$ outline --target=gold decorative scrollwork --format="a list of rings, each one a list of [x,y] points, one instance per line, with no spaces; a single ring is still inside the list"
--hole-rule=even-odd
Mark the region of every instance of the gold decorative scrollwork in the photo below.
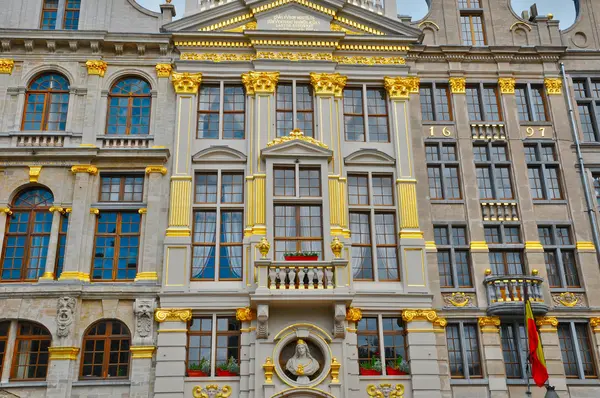
[[[600,317],[590,318],[590,325],[595,333],[600,333]]]
[[[380,384],[379,386],[373,385],[368,385],[367,389],[367,393],[369,397],[382,398],[402,398],[404,393],[404,386],[401,384],[396,384],[395,387],[390,384]]]
[[[553,296],[553,300],[557,303],[559,303],[564,306],[567,307],[575,307],[580,302],[581,296],[575,294],[570,292],[564,292],[557,296]]]
[[[148,166],[145,168],[145,172],[146,174],[159,173],[163,175],[163,176],[166,175],[167,171],[167,168],[163,166],[158,165],[156,166]]]
[[[179,56],[181,60],[204,61],[209,61],[217,63],[220,62],[237,62],[252,61],[257,58],[252,54],[234,54],[226,53],[228,54],[212,53],[183,53]]]
[[[213,385],[208,385],[204,388],[200,386],[195,386],[192,392],[194,398],[225,398],[230,397],[232,391],[231,387],[227,385],[222,388],[215,384]]]
[[[279,79],[279,72],[250,72],[242,74],[242,81],[246,89],[246,93],[249,95],[253,95],[256,93],[265,93],[267,94],[274,93],[276,87]]]
[[[515,93],[515,89],[516,81],[514,78],[499,78],[498,81],[499,86],[502,94],[513,94]]]
[[[543,316],[545,317],[540,317],[536,318],[536,325],[541,326],[550,326],[555,328],[558,326],[559,322],[557,318],[555,317]]]
[[[346,320],[353,322],[357,322],[361,320],[362,318],[362,312],[360,308],[351,307],[347,309],[346,316]]]
[[[454,292],[456,293],[452,293],[452,295],[447,297],[447,301],[452,305],[456,307],[464,307],[468,305],[471,300],[471,297],[462,292]]]
[[[432,309],[428,310],[416,309],[410,309],[402,311],[402,319],[407,323],[414,321],[421,320],[425,320],[430,322],[436,326],[445,327],[447,324],[447,320],[444,318],[438,316],[436,311]]]
[[[333,95],[336,97],[341,98],[343,95],[343,90],[345,86],[347,81],[347,77],[337,73],[329,74],[331,73],[319,73],[311,72],[310,75],[311,82],[317,95]]]
[[[255,319],[256,319],[256,312],[249,307],[244,307],[246,308],[238,308],[236,312],[236,319],[241,322],[249,322]]]
[[[185,309],[172,308],[168,309],[157,309],[155,312],[155,320],[160,323],[167,321],[177,321],[186,322],[192,319],[192,311],[189,309]]]
[[[407,99],[411,93],[418,93],[419,91],[420,79],[417,77],[384,77],[384,86],[388,93],[391,99]]]
[[[451,92],[454,94],[465,94],[466,92],[466,79],[461,77],[454,77],[449,79],[450,86],[451,88]]]
[[[191,73],[185,72],[181,73],[177,72],[173,72],[171,76],[172,76],[172,82],[174,89],[177,94],[196,94],[201,83],[202,79],[202,73]]]
[[[562,90],[563,84],[561,79],[559,78],[546,78],[544,81],[548,96],[549,95],[558,95],[562,94]]]
[[[289,135],[277,138],[267,143],[267,147],[271,147],[275,145],[281,144],[285,142],[291,142],[289,141],[299,140],[313,144],[321,147],[327,149],[328,147],[327,145],[311,137],[306,137],[300,129],[294,129]]]
[[[105,61],[99,60],[90,60],[85,63],[88,71],[89,76],[90,75],[97,75],[101,77],[104,77],[107,70],[107,64]]]

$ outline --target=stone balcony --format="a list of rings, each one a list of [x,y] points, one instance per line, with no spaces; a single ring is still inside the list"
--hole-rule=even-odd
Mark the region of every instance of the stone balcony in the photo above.
[[[532,309],[535,315],[544,315],[548,312],[549,307],[544,301],[542,289],[543,278],[536,275],[532,276],[525,276],[501,275],[499,276],[487,275],[483,282],[486,287],[488,302],[487,314],[492,316],[509,315],[522,315],[524,310],[524,293],[526,287],[529,294],[532,305]]]
[[[277,300],[286,301],[292,299],[300,299],[304,301],[329,301],[350,300],[350,277],[347,260],[341,259],[330,261],[318,261],[310,262],[257,260],[255,264],[256,272],[256,290],[251,296],[252,300],[256,302]]]

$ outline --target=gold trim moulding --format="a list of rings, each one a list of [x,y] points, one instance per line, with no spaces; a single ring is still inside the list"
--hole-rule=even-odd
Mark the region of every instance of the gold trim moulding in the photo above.
[[[132,346],[130,347],[131,355],[132,359],[151,359],[155,350],[156,350],[156,347],[152,346]]]
[[[192,313],[191,309],[173,308],[160,308],[155,311],[155,320],[160,323],[167,321],[168,322],[186,322],[192,319]]]
[[[339,64],[356,65],[406,65],[406,58],[399,56],[386,57],[382,56],[341,56],[328,53],[292,52],[278,52],[258,51],[256,55],[252,54],[203,53],[183,53],[179,56],[181,60],[199,61],[219,63],[222,62],[251,62],[257,60],[275,60],[295,62],[304,61],[318,61],[335,62]]]
[[[134,280],[135,281],[158,281],[158,276],[157,272],[152,272],[148,271],[150,272],[138,272]]]
[[[593,242],[585,241],[579,241],[576,243],[576,247],[578,251],[593,252],[597,251],[594,245]]]
[[[296,3],[320,12],[331,16],[335,16],[336,11],[306,0],[277,0],[270,3],[251,9],[252,13],[255,14],[262,13],[289,3]]]
[[[169,237],[187,237],[191,236],[191,230],[188,228],[183,228],[169,227],[166,231],[166,236]]]
[[[90,274],[88,273],[73,271],[63,271],[60,276],[59,281],[68,280],[78,280],[84,282],[90,282]]]
[[[55,276],[53,272],[46,272],[38,279],[40,280],[44,280],[48,281],[56,279],[55,278]]]
[[[544,250],[543,246],[540,241],[527,241],[525,244],[525,249],[530,252],[544,252]]]
[[[76,360],[79,352],[81,348],[75,347],[51,347],[48,349],[49,355],[49,360]]]
[[[67,211],[62,207],[58,206],[52,206],[48,209],[50,213],[59,212],[62,214],[63,214]]]
[[[0,207],[0,213],[3,213],[7,215],[8,216],[12,215],[13,213],[11,209],[7,207]]]
[[[471,241],[470,248],[472,252],[489,252],[489,248],[486,242],[484,241]]]
[[[401,231],[399,234],[399,238],[402,239],[424,239],[424,233],[421,231]]]
[[[148,166],[145,168],[145,172],[146,174],[159,173],[163,175],[163,176],[166,175],[167,171],[167,168],[163,166],[159,165],[150,165],[152,166]]]
[[[425,248],[427,252],[437,252],[437,247],[435,243],[435,241],[426,241],[425,244]]]
[[[189,331],[186,329],[160,329],[159,328],[158,333],[186,333]]]

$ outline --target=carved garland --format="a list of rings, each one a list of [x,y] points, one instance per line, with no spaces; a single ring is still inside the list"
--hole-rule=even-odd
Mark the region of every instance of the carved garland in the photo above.
[[[435,326],[445,327],[447,324],[447,320],[444,318],[438,316],[436,311],[432,309],[428,310],[417,309],[415,310],[404,310],[402,313],[402,318],[407,324],[413,321],[424,320],[431,322]]]
[[[213,385],[208,385],[205,387],[198,386],[194,387],[193,391],[193,398],[226,398],[230,396],[232,392],[231,387],[227,385],[222,388],[215,384]]]

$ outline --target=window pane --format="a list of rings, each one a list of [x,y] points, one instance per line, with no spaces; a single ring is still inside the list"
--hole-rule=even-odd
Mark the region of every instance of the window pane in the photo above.
[[[212,358],[212,317],[203,317],[201,318],[193,318],[188,331],[187,368],[189,369],[194,365],[199,367],[201,371],[210,377]]]
[[[442,250],[438,250],[437,257],[438,263],[438,267],[440,279],[440,287],[447,288],[454,287],[454,283],[453,278],[450,259],[451,253],[450,251]]]
[[[467,364],[469,372],[470,377],[483,376],[479,347],[477,329],[477,325],[473,324],[464,324],[463,328],[464,332],[465,349],[467,356]]]
[[[444,85],[436,85],[435,96],[436,107],[437,113],[437,121],[452,121],[452,111],[448,86]]]
[[[348,187],[349,203],[352,205],[369,205],[368,181],[368,177],[365,175],[348,175]]]
[[[380,351],[377,318],[363,318],[357,323],[357,338],[358,356],[359,366],[364,366],[377,361],[381,366],[379,353]]]
[[[321,184],[320,169],[307,169],[301,168],[299,177],[300,189],[300,197],[317,197],[321,196]]]
[[[465,372],[463,359],[459,325],[453,325],[451,324],[446,326],[446,336],[448,352],[448,357],[450,369],[450,373],[452,377],[462,378],[466,376]]]
[[[297,84],[296,87],[296,119],[297,128],[303,131],[305,136],[314,137],[313,112],[314,109],[313,100],[312,86],[304,84]]]
[[[239,173],[222,173],[221,190],[221,203],[243,203],[243,185],[244,181],[243,174]]]
[[[542,182],[542,170],[537,167],[528,167],[528,175],[530,188],[532,199],[536,200],[540,200],[545,199],[543,187]]]
[[[520,87],[516,87],[515,92],[515,97],[520,121],[533,121],[529,112],[527,96],[527,90],[525,85]]]
[[[346,140],[351,141],[365,141],[364,124],[364,114],[362,89],[358,88],[344,89],[344,114],[345,124]]]
[[[593,121],[591,115],[591,104],[578,104],[578,109],[585,142],[586,141],[594,142],[598,140],[597,135],[596,125]]]
[[[276,123],[277,137],[287,136],[293,129],[293,88],[292,84],[283,83],[277,85],[276,102]]]
[[[503,324],[500,328],[501,342],[507,378],[521,378],[523,377],[517,340],[517,336],[515,336],[513,325],[507,325]]]
[[[532,106],[534,113],[536,121],[547,121],[546,106],[544,101],[545,97],[544,96],[543,87],[539,86],[532,86],[531,89],[532,102]]]
[[[224,101],[223,110],[224,114],[223,119],[223,139],[243,139],[245,135],[245,97],[243,86],[224,86]]]
[[[217,181],[218,177],[217,173],[200,173],[196,174],[195,195],[195,201],[198,203],[216,203],[217,199]]]
[[[369,129],[369,141],[378,142],[389,142],[388,122],[385,90],[381,89],[367,89],[367,102]]]
[[[394,214],[386,213],[382,214],[375,214],[375,227],[377,246],[377,264],[379,280],[399,280],[399,275],[397,255],[396,238],[395,218]]]
[[[243,211],[221,211],[220,255],[219,274],[220,279],[232,279],[241,280],[242,276],[242,253],[243,249],[242,245],[243,237]]]
[[[214,279],[215,274],[216,240],[216,232],[217,216],[216,211],[199,211],[194,213],[193,248],[192,279]]]
[[[404,325],[401,318],[383,318],[382,321],[384,340],[384,356],[386,364],[386,372],[392,369],[407,373],[408,373],[408,363],[406,353],[406,347]]]
[[[220,99],[220,86],[209,86],[201,85],[199,92],[199,104],[198,127],[198,138],[209,138],[216,139],[219,135],[219,121]]]
[[[497,88],[495,87],[484,86],[483,93],[484,104],[486,115],[486,120],[493,121],[501,121],[502,119],[500,112],[500,105],[499,105]]]
[[[371,239],[370,228],[369,213],[350,213],[350,225],[352,241],[352,269],[354,279],[358,279],[373,280],[373,265]]]
[[[578,378],[579,374],[578,369],[574,343],[573,338],[571,332],[570,323],[564,324],[559,324],[558,329],[558,335],[565,373],[568,378]]]
[[[420,99],[422,116],[422,120],[427,121],[431,121],[435,120],[434,118],[433,103],[432,96],[433,98],[433,92],[431,86],[421,85],[420,90]]]
[[[469,117],[471,121],[482,121],[481,106],[479,96],[479,88],[475,86],[466,86],[466,95]]]
[[[372,176],[373,195],[373,199],[374,205],[393,205],[393,185],[391,177],[383,176]]]
[[[442,182],[441,173],[441,166],[430,166],[427,168],[428,172],[428,179],[429,183],[430,199],[444,199]]]
[[[596,372],[590,339],[589,340],[588,326],[585,324],[579,324],[575,324],[575,331],[577,336],[581,357],[582,364],[583,368],[583,372],[585,377],[596,377]]]
[[[275,168],[274,171],[275,178],[274,181],[274,196],[296,196],[295,189],[296,184],[295,177],[295,168]]]

